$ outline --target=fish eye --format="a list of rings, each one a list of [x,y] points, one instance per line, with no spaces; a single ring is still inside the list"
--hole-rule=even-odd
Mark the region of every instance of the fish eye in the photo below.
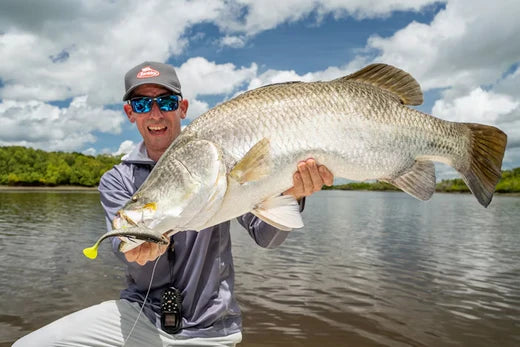
[[[134,202],[137,202],[138,198],[138,197],[139,196],[136,195],[132,196],[131,200]]]

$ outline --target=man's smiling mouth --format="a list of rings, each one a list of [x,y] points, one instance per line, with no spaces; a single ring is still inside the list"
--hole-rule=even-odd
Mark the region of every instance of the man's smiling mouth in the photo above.
[[[155,134],[160,134],[164,133],[167,129],[167,127],[165,126],[149,126],[147,127],[150,133]]]

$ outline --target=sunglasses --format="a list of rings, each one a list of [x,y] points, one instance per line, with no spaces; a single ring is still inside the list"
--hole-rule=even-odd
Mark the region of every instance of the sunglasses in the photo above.
[[[129,100],[129,104],[131,105],[132,109],[135,113],[147,113],[151,111],[154,100],[156,103],[160,110],[168,112],[177,110],[179,105],[180,97],[179,95],[164,95],[166,96],[150,97],[136,97]]]

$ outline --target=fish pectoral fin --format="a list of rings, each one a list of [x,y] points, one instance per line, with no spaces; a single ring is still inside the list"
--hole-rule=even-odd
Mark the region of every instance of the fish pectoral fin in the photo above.
[[[230,172],[229,176],[241,184],[253,181],[257,181],[269,175],[272,169],[272,161],[270,153],[270,142],[268,138],[264,138],[256,143],[234,167]]]
[[[272,197],[264,201],[252,211],[253,214],[265,222],[281,230],[289,231],[296,228],[300,228],[304,226],[301,216],[298,202],[291,195],[282,195],[278,196]]]
[[[353,74],[334,80],[341,83],[353,80],[373,85],[388,91],[395,95],[399,99],[402,104],[409,105],[419,105],[423,103],[423,95],[419,83],[408,73],[400,69],[390,65],[378,63],[369,65]]]
[[[434,193],[436,184],[435,171],[435,167],[433,162],[428,160],[417,160],[411,168],[403,174],[393,179],[389,179],[381,180],[391,184],[420,200],[429,200]]]

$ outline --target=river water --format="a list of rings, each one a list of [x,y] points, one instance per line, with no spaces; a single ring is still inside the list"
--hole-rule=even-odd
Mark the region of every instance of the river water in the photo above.
[[[470,195],[435,194],[429,202],[420,202],[402,193],[322,191],[309,198],[304,213],[305,228],[293,232],[280,248],[269,250],[259,248],[237,224],[233,224],[232,233],[236,275],[236,292],[244,317],[243,346],[520,346],[520,197],[497,196],[486,210]],[[90,262],[80,252],[106,230],[97,192],[0,192],[0,346],[8,346],[17,338],[68,313],[102,301],[117,298],[124,285],[124,269],[111,253],[108,243],[102,244],[98,259]]]

